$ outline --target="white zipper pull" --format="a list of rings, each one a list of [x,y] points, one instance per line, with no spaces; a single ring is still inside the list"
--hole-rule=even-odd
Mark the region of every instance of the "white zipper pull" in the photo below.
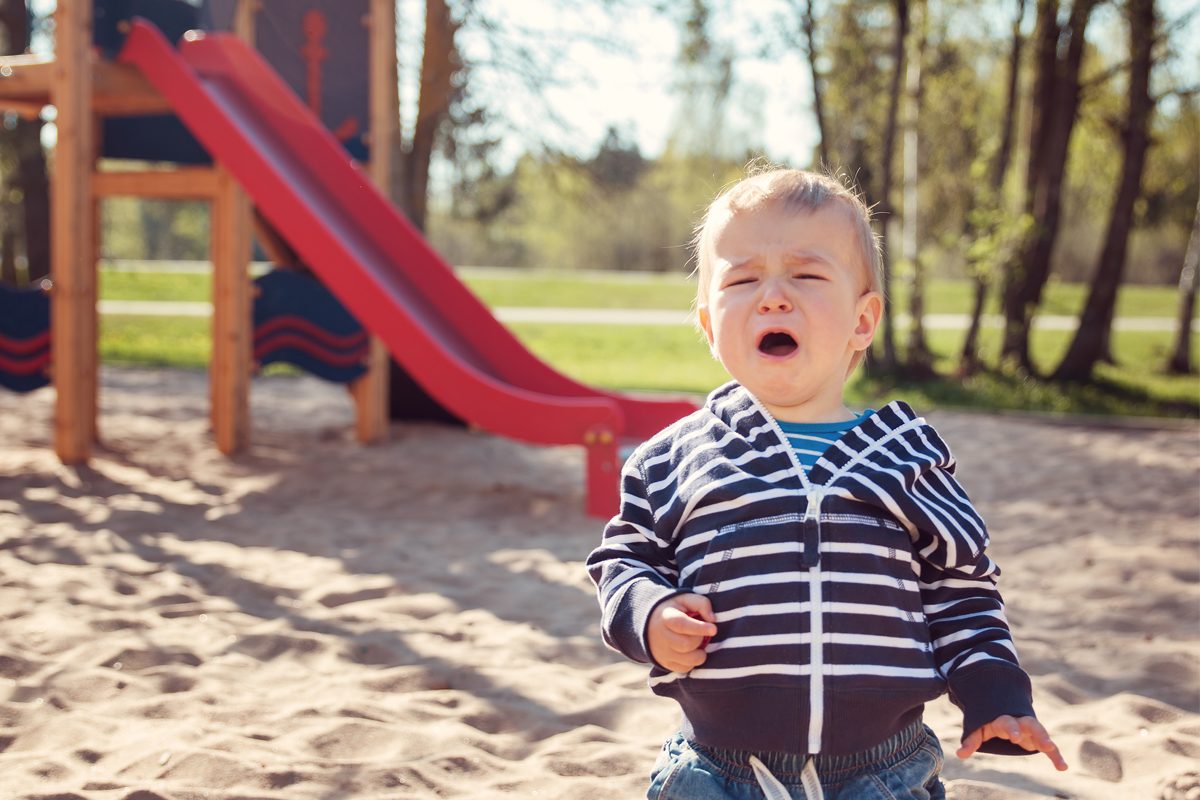
[[[809,492],[807,499],[807,505],[804,519],[807,521],[813,519],[819,519],[822,496],[815,488]]]

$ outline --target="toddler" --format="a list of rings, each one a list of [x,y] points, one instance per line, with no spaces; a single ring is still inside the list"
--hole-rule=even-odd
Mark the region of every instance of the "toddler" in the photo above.
[[[654,693],[676,699],[684,713],[680,731],[664,745],[646,796],[686,800],[817,798],[943,798],[939,739],[922,723],[923,704],[947,692],[963,712],[963,740],[956,754],[1044,752],[1061,771],[1067,765],[1032,710],[1030,683],[1018,662],[995,581],[999,570],[985,553],[989,535],[954,475],[955,461],[945,441],[902,401],[857,415],[843,404],[844,385],[871,343],[882,313],[879,252],[865,204],[836,180],[804,171],[772,169],[751,175],[718,196],[696,233],[698,319],[713,352],[734,380],[712,392],[703,408],[662,431],[635,451],[622,471],[621,506],[587,563],[601,603],[606,643],[634,661],[651,663],[649,683]]]

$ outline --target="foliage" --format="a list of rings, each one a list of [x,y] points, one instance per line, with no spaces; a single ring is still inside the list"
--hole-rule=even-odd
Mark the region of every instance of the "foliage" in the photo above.
[[[511,175],[497,180],[511,180],[516,200],[484,225],[471,220],[435,214],[430,221],[430,238],[436,247],[454,262],[492,266],[525,266],[568,270],[599,269],[650,271],[683,271],[689,269],[691,231],[704,205],[720,187],[741,174],[744,161],[683,153],[670,149],[655,161],[647,161],[633,146],[613,135],[589,158],[579,159],[560,154],[526,155],[517,162]]]
[[[207,203],[154,201],[126,198],[113,198],[103,201],[101,209],[101,254],[108,258],[170,260],[206,260],[209,253],[209,212]]]

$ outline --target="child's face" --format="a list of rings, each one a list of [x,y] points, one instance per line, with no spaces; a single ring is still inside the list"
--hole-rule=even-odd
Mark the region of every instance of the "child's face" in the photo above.
[[[706,301],[699,308],[699,319],[715,354],[732,377],[753,393],[779,419],[787,421],[834,421],[847,418],[842,393],[853,355],[869,346],[883,308],[879,294],[869,290],[866,269],[849,209],[834,203],[813,212],[790,212],[777,202],[769,202],[755,210],[731,214],[713,221],[712,262]]]

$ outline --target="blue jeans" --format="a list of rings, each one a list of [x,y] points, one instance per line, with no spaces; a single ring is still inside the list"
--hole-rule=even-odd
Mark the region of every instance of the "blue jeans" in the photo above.
[[[847,756],[816,756],[815,765],[827,800],[945,800],[945,791],[939,777],[943,764],[943,753],[936,734],[919,722],[872,749]],[[808,757],[802,754],[770,753],[717,749],[687,742],[680,733],[666,742],[651,775],[651,784],[647,792],[647,800],[763,800],[764,796],[748,763],[750,755],[757,755],[787,789],[794,800],[804,800],[805,794],[800,781],[800,774]]]

